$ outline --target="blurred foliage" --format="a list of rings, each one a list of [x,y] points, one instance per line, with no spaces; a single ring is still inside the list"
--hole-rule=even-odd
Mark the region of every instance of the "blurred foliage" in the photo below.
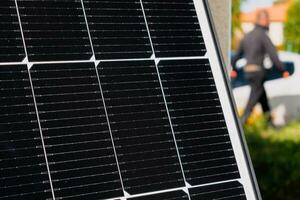
[[[295,52],[300,53],[300,19],[299,15],[300,11],[300,0],[294,0],[288,11],[287,16],[287,21],[285,24],[284,32],[285,40],[285,45],[287,50]]]
[[[245,127],[245,132],[250,152],[259,184],[263,199],[266,200],[300,200],[300,127],[300,123],[294,122],[279,130],[276,130],[268,127],[265,119],[262,117],[253,124]]]
[[[291,0],[275,0],[274,3],[275,4],[279,4],[284,3],[289,1]]]
[[[232,36],[233,38],[233,36],[235,32],[235,31],[240,30],[241,30],[240,12],[241,5],[245,0],[232,0],[232,28],[231,32]]]
[[[242,3],[246,0],[232,0],[232,6],[231,10],[232,12],[232,16],[231,37],[231,47],[232,49],[236,49],[238,46],[240,38],[238,38],[236,33],[241,33],[243,32],[241,26],[240,13],[241,15],[241,7]]]

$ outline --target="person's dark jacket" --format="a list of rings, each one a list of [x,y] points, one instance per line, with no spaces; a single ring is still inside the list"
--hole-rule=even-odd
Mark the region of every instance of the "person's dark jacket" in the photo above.
[[[236,54],[232,60],[232,66],[235,71],[236,69],[236,63],[240,58],[245,57],[247,61],[247,65],[254,64],[260,66],[262,71],[264,70],[264,60],[266,55],[268,55],[275,66],[279,70],[282,72],[284,71],[283,65],[281,61],[279,60],[277,52],[275,47],[267,34],[267,29],[261,26],[257,25],[256,26],[252,31],[247,34],[241,42],[237,52],[236,53]]]

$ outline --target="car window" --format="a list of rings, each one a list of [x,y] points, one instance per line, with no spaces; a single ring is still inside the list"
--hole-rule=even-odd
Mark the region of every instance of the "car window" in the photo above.
[[[237,70],[238,75],[236,79],[233,79],[231,83],[233,88],[235,88],[247,85],[249,84],[247,80],[245,78],[244,72],[242,68]],[[266,81],[274,80],[283,78],[282,77],[282,74],[277,68],[273,66],[272,68],[266,70]],[[284,66],[287,71],[289,71],[290,75],[292,75],[293,74],[295,69],[294,68],[294,63],[292,62],[283,62]]]

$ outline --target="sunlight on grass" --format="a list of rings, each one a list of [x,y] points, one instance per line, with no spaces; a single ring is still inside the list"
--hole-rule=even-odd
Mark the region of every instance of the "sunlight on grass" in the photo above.
[[[260,116],[261,117],[257,117],[255,122],[245,126],[245,132],[247,133],[258,134],[262,137],[266,139],[268,139],[276,141],[290,141],[299,142],[300,140],[300,122],[292,122],[282,128],[276,129],[269,127],[264,117]]]
[[[280,129],[274,129],[268,126],[264,117],[259,117],[250,125],[245,125],[245,133],[251,156],[261,191],[264,200],[300,200],[300,122],[293,122]]]

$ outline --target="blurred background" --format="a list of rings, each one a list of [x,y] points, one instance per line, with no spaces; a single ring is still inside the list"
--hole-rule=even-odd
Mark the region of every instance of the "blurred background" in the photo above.
[[[269,13],[270,19],[269,35],[273,43],[277,48],[280,59],[291,75],[287,78],[282,78],[281,73],[274,68],[272,63],[266,56],[265,63],[265,67],[268,71],[267,76],[268,81],[264,84],[271,107],[273,120],[277,127],[275,128],[269,125],[262,113],[260,104],[256,106],[250,118],[244,127],[247,141],[261,191],[264,200],[300,200],[300,0],[232,0],[231,5],[231,21],[232,27],[230,32],[231,42],[231,50],[228,57],[233,57],[243,36],[254,28],[256,18],[256,14],[259,10],[264,9]],[[235,99],[239,113],[243,113],[244,109],[249,97],[250,88],[241,71],[238,77],[231,82]],[[245,59],[240,59],[236,66],[241,69],[246,65]]]

